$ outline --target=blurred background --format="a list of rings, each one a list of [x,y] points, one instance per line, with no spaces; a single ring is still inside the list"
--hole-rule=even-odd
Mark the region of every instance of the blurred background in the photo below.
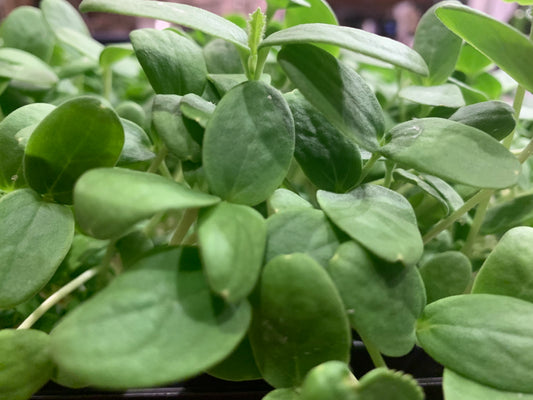
[[[352,26],[397,39],[410,45],[418,21],[421,15],[437,1],[433,0],[329,0],[328,2],[334,10],[341,25]],[[104,14],[92,13],[84,16],[93,36],[103,42],[114,42],[127,40],[129,31],[137,28],[154,27],[154,21],[137,18]],[[183,0],[176,2],[197,6],[211,11],[220,15],[226,15],[234,13],[247,14],[254,11],[258,6],[266,10],[265,0]],[[463,2],[482,10],[504,21],[512,20],[513,24],[519,27],[526,16],[525,10],[517,7],[515,3],[507,3],[502,0],[463,0]],[[0,0],[0,19],[4,18],[11,10],[18,6],[27,5],[38,6],[40,0]],[[68,0],[76,7],[80,4],[82,0]]]

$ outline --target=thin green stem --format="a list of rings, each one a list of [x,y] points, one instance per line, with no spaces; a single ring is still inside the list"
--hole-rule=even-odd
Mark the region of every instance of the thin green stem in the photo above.
[[[357,182],[354,186],[354,188],[360,185],[366,177],[371,169],[381,156],[381,155],[377,153],[373,153],[371,157],[365,164],[362,169],[361,174]]]
[[[159,168],[161,164],[162,164],[168,153],[168,149],[163,145],[152,162],[147,171],[149,173],[155,173]]]
[[[170,171],[169,170],[164,160],[163,160],[159,166],[159,171],[163,176],[173,180],[174,178]]]
[[[376,368],[388,368],[388,367],[382,355],[375,345],[365,338],[361,338],[370,357],[373,363]]]
[[[111,101],[112,89],[112,69],[109,67],[104,70],[103,74],[104,92],[104,98],[108,100],[109,101]]]
[[[446,218],[442,220],[423,236],[424,245],[430,241],[434,238],[441,232],[445,230],[449,227],[466,213],[478,204],[485,198],[490,198],[493,192],[492,190],[484,189],[486,190],[481,190],[475,195],[465,202],[462,207],[461,207]]]
[[[154,234],[157,227],[161,221],[165,213],[164,211],[160,211],[153,215],[152,217],[147,224],[144,229],[144,233],[145,233],[147,237],[152,237]]]
[[[520,153],[517,157],[520,163],[524,163],[531,155],[533,152],[533,138],[528,144]]]
[[[168,245],[175,246],[180,245],[183,241],[193,223],[195,222],[197,217],[198,209],[194,208],[186,210],[183,215]]]
[[[461,250],[462,253],[469,257],[470,257],[473,246],[482,224],[485,217],[488,206],[491,196],[486,195],[488,196],[480,201],[478,206],[469,232],[466,241]]]
[[[396,166],[396,163],[390,162],[386,162],[386,174],[385,174],[383,186],[387,188],[390,188],[393,178],[392,180],[394,170]]]
[[[513,103],[513,107],[515,116],[515,120],[518,122],[519,117],[525,95],[525,89],[519,85],[516,90],[516,91]],[[516,129],[516,128],[504,139],[503,144],[504,146],[509,149],[512,143]]]

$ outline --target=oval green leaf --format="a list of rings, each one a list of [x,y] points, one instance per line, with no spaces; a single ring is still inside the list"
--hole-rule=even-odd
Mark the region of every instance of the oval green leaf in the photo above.
[[[46,20],[50,27],[54,30],[62,28],[68,28],[86,36],[90,36],[90,32],[83,19],[74,6],[67,1],[63,0],[42,0],[40,3],[40,7]]]
[[[223,202],[201,213],[198,223],[198,236],[206,277],[212,290],[230,303],[238,302],[249,295],[253,289],[259,277],[264,255],[266,240],[266,223],[260,213],[250,207]]]
[[[456,70],[460,71],[470,76],[475,76],[483,71],[492,64],[491,60],[490,60],[473,47],[467,43],[463,43],[456,65]]]
[[[277,389],[270,391],[267,395],[262,398],[262,400],[299,400],[300,396],[299,392],[295,389],[291,388],[283,388],[281,389]]]
[[[24,171],[26,179],[31,187],[38,192],[63,203],[71,203],[73,186],[78,178],[87,170],[98,167],[109,167],[115,165],[120,155],[124,142],[124,133],[121,122],[113,110],[109,108],[96,98],[90,97],[79,97],[64,103],[51,112],[36,128],[27,143],[24,161]]]
[[[215,109],[215,104],[212,103],[195,94],[186,94],[182,99],[179,105],[180,110],[185,117],[195,121],[197,123],[203,128],[205,129],[209,120],[211,117]]]
[[[151,150],[152,145],[148,136],[144,130],[137,124],[126,119],[120,118],[120,121],[124,130],[124,144],[117,165],[122,166],[135,164],[145,162],[154,158],[155,154]]]
[[[126,43],[122,44],[115,44],[107,45],[101,52],[99,58],[99,63],[101,67],[105,69],[110,67],[114,64],[127,57],[133,54],[134,51],[130,43]]]
[[[74,219],[69,208],[64,206],[45,202],[33,191],[29,189],[20,189],[0,198],[0,260],[0,308],[8,308],[26,301],[34,295],[50,280],[67,253],[73,240],[74,230]]]
[[[277,256],[264,267],[256,297],[253,302],[253,317],[249,335],[256,361],[264,379],[274,387],[293,387],[301,384],[307,372],[317,365],[330,360],[348,361],[351,342],[351,336],[349,326],[340,297],[325,270],[309,256],[302,254]]]
[[[460,89],[456,85],[450,84],[444,84],[437,86],[410,86],[400,89],[399,96],[404,99],[420,104],[432,106],[439,106],[453,108],[461,107],[465,105],[464,99]]]
[[[384,119],[382,110],[374,94],[363,79],[352,69],[338,61],[335,57],[318,47],[306,44],[294,44],[284,46],[278,55],[278,61],[281,66],[292,82],[312,105],[322,112],[332,125],[351,140],[368,150],[373,151],[377,149],[378,145],[377,139],[384,133]]]
[[[383,155],[397,162],[450,181],[482,188],[504,188],[517,183],[521,167],[516,157],[495,139],[479,130],[454,121],[437,118],[425,118],[410,121],[400,124],[387,133],[386,137],[388,141],[380,150]]]
[[[383,399],[392,400],[424,400],[424,392],[413,377],[402,372],[384,368],[377,368],[365,374],[360,380],[358,388],[356,400],[379,400]]]
[[[302,400],[355,400],[359,398],[355,395],[356,389],[359,383],[350,370],[347,364],[342,362],[333,360],[325,362],[315,367],[308,372],[302,385],[300,395]]]
[[[89,171],[80,178],[76,185],[74,192],[74,208],[77,222],[84,231],[94,237],[101,239],[117,238],[127,232],[134,224],[150,217],[158,212],[170,210],[205,207],[219,203],[219,198],[200,192],[196,192],[168,179],[158,175],[118,168],[103,168]]]
[[[481,234],[502,233],[511,228],[521,225],[530,225],[533,221],[533,195],[523,195],[515,198],[509,201],[500,204],[488,210],[484,221],[480,229]]]
[[[213,297],[204,278],[198,253],[194,248],[172,248],[151,255],[115,279],[110,285],[72,312],[58,324],[51,334],[52,357],[60,369],[94,386],[109,388],[124,388],[155,386],[189,378],[218,363],[232,352],[244,337],[250,321],[251,311],[248,303],[230,306]]]
[[[25,51],[17,49],[4,47],[0,49],[0,77],[6,78],[23,83],[35,85],[39,87],[50,88],[58,82],[57,76],[50,66],[34,55]]]
[[[388,356],[398,357],[407,354],[415,345],[415,334],[416,320],[421,314],[426,303],[426,299],[423,282],[416,266],[404,267],[386,263],[373,258],[358,244],[354,242],[346,242],[340,246],[328,265],[328,271],[340,294],[347,311],[348,317],[352,326],[364,340],[368,340],[382,353]]]
[[[363,185],[346,194],[339,194],[323,191],[317,191],[317,199],[321,207],[331,220],[341,229],[376,256],[392,263],[401,262],[405,265],[415,264],[420,259],[423,249],[422,239],[418,229],[415,214],[409,202],[400,194],[380,186],[372,185]]]
[[[418,323],[417,336],[421,345],[428,354],[438,362],[469,379],[501,390],[528,393],[533,394],[533,382],[530,378],[533,367],[533,304],[516,298],[489,294],[470,294],[444,298],[428,305]]]
[[[248,336],[245,336],[243,340],[235,350],[223,361],[207,371],[208,374],[220,379],[231,381],[242,381],[257,380],[261,379],[261,374],[257,368]]]
[[[267,84],[257,81],[250,81],[235,87],[226,94],[217,106],[206,128],[203,144],[203,159],[205,172],[209,186],[213,193],[231,202],[249,205],[255,205],[267,199],[282,182],[288,171],[294,149],[294,122],[288,106],[281,93]]]
[[[294,209],[311,209],[313,208],[312,204],[297,194],[291,191],[286,189],[281,188],[276,190],[273,194],[268,200],[268,204],[273,213],[277,213],[283,211]]]

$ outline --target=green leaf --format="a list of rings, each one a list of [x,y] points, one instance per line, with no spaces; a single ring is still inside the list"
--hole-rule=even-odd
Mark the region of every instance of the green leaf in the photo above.
[[[413,50],[397,41],[354,28],[327,24],[313,23],[309,24],[298,25],[276,32],[269,36],[261,43],[261,47],[292,44],[317,43],[321,43],[336,46],[369,56],[421,75],[427,75],[428,71],[427,67],[423,59]]]
[[[384,156],[394,161],[447,180],[481,188],[504,188],[517,183],[521,166],[517,159],[503,146],[495,139],[481,131],[454,121],[437,118],[425,118],[410,121],[400,124],[387,133],[386,138],[388,142],[379,150]]]
[[[253,317],[249,335],[256,361],[264,379],[274,387],[292,387],[300,384],[309,370],[320,363],[331,360],[348,361],[351,342],[350,330],[340,297],[325,270],[309,256],[302,254],[277,256],[264,267],[253,307]]]
[[[491,17],[481,12],[459,4],[446,4],[435,11],[439,19],[452,31],[486,56],[527,90],[533,91],[533,77],[528,66],[533,64],[533,43],[525,36],[514,28]]]
[[[20,6],[13,10],[2,22],[0,29],[0,36],[3,41],[3,47],[8,47],[23,50],[36,56],[45,62],[50,61],[55,44],[55,40],[52,32],[44,20],[42,12],[38,8],[25,6]]]
[[[136,55],[156,93],[161,94],[170,94],[183,95],[189,93],[202,94],[207,83],[207,72],[201,48],[191,40],[171,30],[141,29],[130,32],[130,38]]]
[[[91,12],[91,11],[112,13],[157,19],[181,25],[192,29],[201,31],[212,36],[226,40],[236,45],[243,50],[248,50],[247,43],[248,40],[246,32],[228,20],[210,12],[199,8],[184,4],[157,2],[142,0],[83,0],[80,6],[80,12]]]
[[[1,198],[0,203],[0,256],[0,308],[9,308],[27,300],[37,293],[50,280],[67,253],[73,240],[74,230],[74,221],[71,210],[64,206],[45,202],[34,192],[29,189],[20,189]]]
[[[472,279],[472,266],[470,261],[463,253],[456,251],[447,251],[433,255],[420,266],[420,271],[426,290],[428,304],[445,297],[456,295],[463,294],[470,284]]]
[[[503,0],[507,2],[517,3],[521,5],[533,5],[533,0]]]
[[[76,376],[94,386],[121,389],[161,385],[189,378],[218,363],[232,352],[243,338],[248,327],[251,315],[249,304],[244,302],[236,306],[228,306],[211,294],[202,272],[198,252],[192,248],[171,248],[154,254],[138,262],[136,266],[117,277],[109,286],[67,315],[51,333],[52,356],[59,369]]]
[[[321,265],[326,267],[329,261],[335,252],[340,243],[339,235],[321,210],[303,208],[298,209],[291,209],[276,213],[267,219],[267,244],[265,258],[267,262],[279,255],[295,253],[304,253],[310,256]]]
[[[187,94],[183,96],[179,105],[180,110],[185,117],[195,121],[197,123],[203,128],[205,129],[209,120],[211,117],[215,109],[215,105],[199,96],[194,94]]]
[[[514,392],[502,391],[487,385],[483,385],[472,380],[467,379],[449,369],[445,369],[443,376],[443,390],[447,400],[461,400],[465,399],[474,400],[533,400],[533,394],[529,394]]]
[[[430,175],[422,174],[419,176],[431,185],[431,186],[435,188],[446,201],[450,209],[454,211],[458,209],[463,206],[464,202],[462,198],[453,187],[441,179],[437,177]]]
[[[68,28],[86,36],[90,36],[89,30],[78,11],[68,1],[62,0],[41,0],[40,7],[47,22],[54,31],[61,28]]]
[[[331,124],[351,140],[368,150],[373,151],[378,148],[377,138],[382,136],[385,129],[383,112],[374,94],[363,79],[352,69],[338,61],[335,57],[318,47],[306,44],[291,44],[283,47],[278,56],[278,62],[294,85],[298,88],[308,101],[324,114]]]
[[[71,28],[56,28],[55,35],[60,42],[72,48],[81,54],[96,62],[98,61],[103,50],[104,46],[93,38],[77,31]]]
[[[395,168],[393,172],[394,180],[406,181],[416,186],[425,193],[431,196],[437,200],[441,205],[447,216],[450,212],[450,208],[447,201],[432,185],[425,181],[422,177],[418,176],[400,168]]]
[[[435,14],[437,8],[450,2],[439,2],[426,11],[418,23],[415,34],[414,39],[413,49],[420,54],[427,64],[429,71],[429,75],[425,82],[429,85],[439,85],[445,83],[447,79],[454,71],[457,60],[459,56],[462,44],[462,40],[448,29],[437,17]]]
[[[294,119],[296,138],[294,155],[300,166],[306,175],[318,188],[336,192],[344,192],[355,186],[361,174],[362,164],[361,157],[358,147],[350,141],[328,122],[329,121],[296,90],[285,95]]]
[[[63,203],[72,203],[72,189],[77,179],[86,171],[93,168],[111,166],[115,165],[121,153],[124,142],[124,133],[120,120],[113,110],[104,105],[99,99],[87,96],[73,99],[62,104],[45,117],[36,128],[30,138],[27,145],[24,159],[24,170],[25,176],[30,186],[39,193]]]
[[[531,302],[533,302],[533,265],[531,261],[533,258],[533,249],[531,246],[533,239],[533,228],[529,227],[517,227],[506,232],[484,262],[476,277],[472,291],[474,293],[483,293],[496,294],[514,297]]]
[[[290,190],[281,188],[276,190],[268,200],[269,205],[273,212],[276,213],[293,209],[312,209],[313,207],[309,202]]]
[[[300,399],[300,397],[299,393],[296,389],[290,388],[283,388],[281,389],[277,389],[273,390],[261,399],[264,400],[296,400]]]
[[[416,320],[421,314],[426,303],[426,297],[422,280],[417,267],[413,265],[406,267],[386,263],[380,260],[372,258],[361,246],[354,242],[345,242],[340,246],[329,264],[328,271],[340,294],[347,311],[348,317],[352,326],[364,340],[369,340],[382,353],[388,356],[398,357],[406,354],[415,346],[415,332]]]
[[[122,118],[120,119],[124,132],[124,144],[118,161],[118,165],[130,165],[154,159],[155,155],[151,150],[151,142],[145,131],[139,126],[133,122]]]
[[[189,160],[195,162],[201,161],[201,149],[199,145],[192,137],[184,123],[183,117],[180,108],[182,97],[175,95],[155,95],[152,106],[152,125],[153,131],[164,144],[168,150],[170,154],[181,160]]]
[[[487,73],[482,73],[472,79],[470,83],[473,88],[478,90],[482,92],[487,95],[491,99],[499,100],[502,96],[503,89],[502,85],[499,80],[490,73],[486,72]]]
[[[24,152],[24,148],[17,139],[16,134],[23,129],[39,122],[51,112],[55,108],[53,105],[42,103],[34,103],[19,108],[14,111],[4,118],[0,123],[0,188],[5,189],[9,189],[15,186],[19,186],[23,185],[25,181],[22,172],[22,164]]]
[[[460,90],[456,85],[450,84],[445,84],[437,86],[409,86],[400,90],[399,95],[402,98],[420,104],[432,106],[439,106],[452,108],[456,108],[464,106],[465,102],[462,94]]]
[[[48,64],[44,63],[41,59],[26,51],[5,47],[0,49],[0,77],[6,78],[28,84],[36,85],[40,87],[48,88],[54,85],[58,82],[58,77]]]
[[[415,264],[420,258],[423,250],[423,243],[418,229],[414,212],[409,202],[400,194],[380,186],[372,185],[363,185],[346,194],[339,194],[323,191],[317,191],[317,200],[323,210],[334,223],[351,237],[375,255],[389,262],[401,262],[405,265]]]
[[[89,171],[80,178],[76,185],[74,195],[74,208],[77,222],[84,231],[94,237],[102,239],[116,238],[122,235],[136,223],[148,218],[159,212],[180,209],[205,207],[219,203],[219,198],[200,192],[194,191],[159,175],[117,168],[103,168]]]
[[[259,44],[260,44],[263,39],[265,34],[265,30],[267,22],[265,14],[262,13],[261,8],[258,7],[254,13],[250,14],[248,22],[248,45],[251,51],[252,55],[257,54]]]
[[[49,337],[46,333],[35,330],[18,330],[6,329],[0,331],[0,354],[2,354],[2,361],[0,365],[0,398],[12,400],[27,400],[44,385],[50,378],[53,372],[54,366],[50,358],[49,347],[50,342]]]
[[[533,382],[530,378],[533,367],[533,326],[531,322],[533,315],[533,304],[516,298],[489,294],[471,294],[444,298],[428,305],[418,323],[417,336],[421,345],[427,353],[439,363],[471,380],[502,390],[529,393],[533,393]]]
[[[294,149],[294,122],[288,106],[280,92],[270,86],[259,81],[250,81],[231,89],[218,104],[206,128],[203,144],[203,159],[205,172],[209,186],[213,193],[231,202],[255,205],[267,199],[282,182],[288,171]]]
[[[392,400],[424,400],[424,392],[413,377],[398,371],[391,370],[386,368],[376,368],[363,376],[360,381],[358,388],[358,395],[357,400],[379,400],[383,399]]]
[[[203,47],[203,53],[207,69],[210,74],[243,74],[244,70],[242,62],[237,48],[231,43],[221,39],[213,39]]]
[[[251,345],[247,335],[239,345],[236,350],[232,353],[223,361],[207,371],[208,374],[220,379],[232,381],[245,381],[261,379],[261,375],[255,362]]]
[[[521,225],[530,225],[533,221],[533,195],[523,195],[490,208],[487,212],[485,219],[481,227],[480,232],[483,234],[502,233],[511,228]]]
[[[510,134],[515,129],[516,123],[514,116],[514,109],[508,104],[501,101],[487,101],[462,107],[449,117],[450,120],[459,122],[473,127],[483,131],[498,140],[501,140]]]
[[[238,302],[250,294],[258,280],[265,250],[266,240],[266,223],[260,213],[250,207],[223,202],[201,213],[198,223],[198,236],[206,277],[212,290],[230,303]]]
[[[342,362],[333,360],[325,362],[311,369],[306,376],[301,388],[300,397],[303,400],[354,400],[358,399],[356,392],[358,382],[351,372],[347,364]]]
[[[465,84],[465,83],[454,78],[449,77],[448,82],[452,83],[459,87],[463,95],[466,104],[473,104],[481,102],[484,102],[489,100],[488,96],[479,90],[476,89],[469,85]]]
[[[123,59],[133,54],[134,51],[130,43],[126,43],[122,44],[115,44],[107,45],[101,52],[99,58],[99,62],[100,66],[104,69],[110,68],[114,64]]]
[[[475,76],[483,71],[492,64],[491,60],[486,57],[473,47],[467,43],[463,43],[456,65],[455,69],[464,73],[469,76]]]
[[[279,9],[283,9],[287,8],[291,6],[296,6],[311,7],[311,6],[309,2],[305,0],[267,0],[266,2],[269,8],[275,9],[275,10]]]
[[[209,81],[213,84],[220,97],[224,96],[229,90],[236,86],[249,80],[245,74],[210,74],[208,77]],[[259,80],[269,85],[271,82],[270,76],[267,74],[262,74]]]

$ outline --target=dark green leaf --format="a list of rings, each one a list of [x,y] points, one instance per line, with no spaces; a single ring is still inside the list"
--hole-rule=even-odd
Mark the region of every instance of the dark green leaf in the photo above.
[[[306,44],[285,45],[278,55],[278,61],[283,69],[295,86],[299,89],[309,102],[325,115],[329,122],[350,139],[364,148],[371,151],[376,150],[378,146],[377,138],[382,136],[385,129],[383,113],[375,96],[364,80],[353,70],[340,62],[330,54],[314,46]]]
[[[193,248],[172,248],[154,254],[142,260],[133,268],[119,276],[106,288],[69,314],[52,332],[52,356],[59,369],[76,376],[95,386],[109,388],[124,388],[154,386],[178,381],[194,376],[221,361],[233,351],[244,337],[250,320],[250,308],[247,302],[231,307],[213,297],[203,275],[198,254]]]
[[[27,145],[24,160],[24,173],[29,185],[38,192],[63,203],[72,203],[72,189],[77,179],[86,171],[93,168],[112,166],[117,162],[124,143],[124,133],[120,120],[113,110],[109,108],[96,98],[90,97],[79,97],[62,104],[45,117],[33,132]]]
[[[521,166],[517,159],[503,146],[495,139],[479,130],[454,121],[437,118],[427,118],[409,121],[396,126],[385,135],[389,142],[380,149],[381,153],[392,160],[444,179],[476,187],[489,188],[502,188],[510,186],[517,182]]]
[[[170,210],[204,207],[219,203],[219,198],[204,193],[194,191],[161,176],[142,172],[116,168],[110,169],[103,168],[90,171],[82,176],[76,185],[74,195],[74,205],[76,220],[84,231],[94,237],[102,239],[115,238],[122,235],[136,223],[148,218],[158,212]]]
[[[409,202],[400,194],[380,186],[372,185],[363,185],[346,194],[337,194],[318,190],[317,199],[322,209],[335,224],[372,253],[389,262],[401,262],[406,265],[414,264],[420,259],[423,249],[422,240],[418,229],[414,212]]]
[[[220,379],[232,381],[245,381],[261,379],[261,375],[255,362],[251,345],[247,336],[246,336],[234,352],[229,355],[223,362],[208,370],[208,374]]]
[[[0,266],[0,308],[8,308],[21,303],[27,300],[38,292],[51,278],[69,250],[74,234],[74,221],[71,210],[65,206],[43,202],[36,193],[29,189],[20,189],[0,198],[0,258],[2,262]]]
[[[361,246],[354,242],[346,242],[340,246],[329,264],[328,271],[340,294],[347,311],[348,317],[352,326],[365,340],[369,340],[383,354],[396,357],[407,354],[415,345],[415,330],[416,320],[420,315],[426,303],[426,299],[423,282],[416,266],[412,265],[407,267],[391,264],[372,258]]]
[[[35,330],[15,330],[7,329],[0,331],[0,353],[2,356],[2,361],[0,364],[0,398],[8,400],[27,400],[45,384],[50,378],[53,372],[54,366],[50,358],[49,347],[50,342],[49,337],[46,333]]]
[[[481,227],[480,232],[484,234],[501,233],[511,228],[521,225],[530,225],[533,221],[533,195],[523,195],[515,198],[509,201],[500,204],[488,210],[484,221]]]
[[[416,186],[425,193],[431,196],[437,200],[441,204],[447,215],[448,215],[450,210],[449,205],[445,198],[430,184],[426,182],[423,178],[409,172],[400,168],[395,168],[393,173],[395,180],[399,180],[406,181]]]
[[[93,11],[114,13],[162,20],[166,21],[204,32],[210,35],[224,39],[236,45],[244,50],[248,50],[247,45],[247,36],[245,31],[226,19],[202,9],[185,4],[169,3],[159,1],[131,0],[83,0],[80,6],[80,11],[85,12],[89,12]]]
[[[124,132],[124,144],[118,161],[118,165],[129,165],[154,159],[155,155],[151,150],[151,142],[145,131],[139,126],[133,122],[122,118],[120,119]]]
[[[427,182],[439,192],[441,196],[445,199],[450,209],[454,211],[458,209],[463,206],[464,202],[462,198],[452,186],[441,179],[437,177],[431,175],[421,174],[420,177]]]
[[[452,108],[456,108],[464,106],[465,102],[462,94],[460,90],[456,85],[450,84],[445,84],[437,86],[408,86],[399,91],[399,96],[407,100],[424,105],[435,106],[439,106]]]
[[[208,78],[212,83],[216,89],[220,97],[224,96],[229,90],[238,85],[249,80],[248,79],[245,74],[209,74]],[[262,74],[260,80],[269,85],[271,82],[270,76],[267,74]]]
[[[199,96],[192,94],[186,94],[181,100],[179,104],[180,110],[184,116],[198,123],[201,127],[205,128],[215,109],[215,105]]]
[[[253,317],[250,332],[250,338],[256,361],[264,379],[274,387],[292,387],[300,384],[309,370],[320,363],[331,360],[348,361],[351,342],[349,326],[340,298],[325,269],[308,256],[303,254],[281,255],[272,260],[264,267],[253,309]]]
[[[294,149],[294,122],[288,106],[280,92],[270,86],[258,81],[250,81],[231,89],[218,104],[206,128],[203,144],[203,157],[204,167],[209,186],[213,193],[228,201],[250,205],[255,205],[267,199],[281,183],[287,174]]]
[[[428,305],[418,323],[417,336],[421,345],[430,356],[443,365],[467,378],[501,390],[529,393],[533,394],[533,382],[530,378],[533,370],[533,325],[531,321],[533,317],[533,304],[516,298],[489,294],[468,294],[442,299]]]

